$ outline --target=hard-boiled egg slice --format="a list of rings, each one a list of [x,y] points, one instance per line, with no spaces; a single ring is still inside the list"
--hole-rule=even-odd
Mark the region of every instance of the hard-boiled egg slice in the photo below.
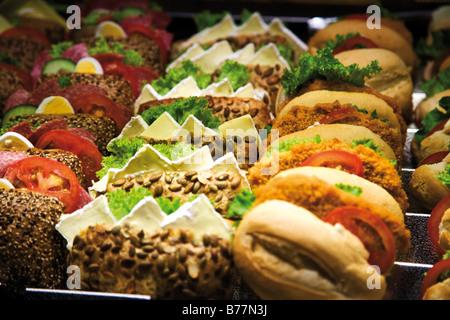
[[[103,74],[103,69],[99,61],[94,58],[90,57],[86,57],[79,60],[76,65],[75,72],[80,73],[101,74]]]
[[[32,143],[30,141],[20,134],[15,132],[7,132],[1,136],[0,137],[0,150],[22,150],[34,147]]]
[[[11,183],[11,182],[7,180],[2,178],[1,180],[0,178],[0,189],[14,189],[14,187]]]
[[[126,33],[120,25],[112,21],[104,21],[97,26],[95,34],[96,37],[104,36],[105,37],[112,37],[123,38],[127,37]]]
[[[52,96],[45,98],[41,103],[36,110],[36,113],[54,114],[69,113],[74,113],[74,111],[69,101],[65,98],[61,96]]]

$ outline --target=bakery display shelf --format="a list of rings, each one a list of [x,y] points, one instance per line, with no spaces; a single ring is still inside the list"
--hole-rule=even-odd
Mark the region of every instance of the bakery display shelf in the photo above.
[[[420,300],[420,290],[425,272],[435,264],[439,259],[428,236],[427,222],[430,215],[430,211],[422,207],[413,197],[408,194],[410,206],[405,216],[405,223],[411,234],[411,248],[405,253],[399,254],[395,261],[390,274],[387,278],[387,289],[384,300]],[[64,290],[33,288],[26,288],[24,292],[12,292],[0,284],[0,297],[15,297],[27,300],[151,300],[151,296],[145,295],[82,291],[78,290]],[[313,17],[305,15],[296,17],[284,16],[278,16],[287,24],[291,30],[304,40],[312,34],[317,26],[332,21],[333,17]],[[192,21],[193,13],[168,11],[174,20],[169,29],[175,35],[174,39],[187,37],[195,33],[195,26]],[[400,12],[399,15],[414,34],[424,35],[428,22],[428,16],[431,10],[419,10],[408,12]],[[408,187],[409,181],[415,169],[415,165],[412,160],[409,148],[412,137],[417,130],[413,125],[407,129],[407,137],[404,152],[404,162],[401,171],[401,176],[405,191],[408,193]],[[239,279],[232,299],[237,300],[254,300],[258,298],[247,285]],[[416,105],[424,96],[420,93],[413,93],[413,104]],[[263,17],[272,18],[265,14]]]

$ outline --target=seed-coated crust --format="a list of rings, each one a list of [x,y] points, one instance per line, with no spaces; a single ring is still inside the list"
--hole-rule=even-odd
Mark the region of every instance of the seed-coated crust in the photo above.
[[[270,124],[271,119],[270,110],[266,103],[256,99],[248,98],[226,97],[202,96],[208,100],[207,108],[211,110],[214,117],[219,117],[219,119],[222,123],[248,114],[251,116],[257,129],[262,129]],[[138,114],[142,114],[146,109],[160,105],[168,105],[177,100],[185,98],[168,98],[168,99],[148,101],[139,106]]]
[[[205,194],[210,200],[214,201],[214,209],[225,216],[229,204],[234,198],[243,188],[242,178],[231,173],[209,170],[200,170],[187,172],[179,171],[174,172],[170,171],[164,171],[137,176],[133,178],[119,179],[108,183],[106,192],[112,192],[118,189],[128,190],[132,188],[143,187],[148,188],[154,197],[161,197],[172,199],[178,198],[182,200],[186,200],[191,196],[198,194]]]
[[[21,67],[30,72],[39,54],[46,48],[42,43],[25,38],[13,37],[0,37],[0,52],[12,57],[21,61]]]
[[[405,227],[404,223],[392,213],[381,207],[377,204],[364,201],[357,197],[328,184],[323,180],[318,178],[296,174],[291,176],[277,177],[271,180],[265,185],[260,187],[255,190],[256,199],[253,205],[253,207],[268,200],[283,200],[305,208],[317,216],[322,219],[333,210],[346,205],[355,206],[366,209],[380,216],[393,233],[397,250],[404,252],[410,247],[410,232]]]
[[[80,85],[84,84],[95,85],[105,90],[106,92],[106,96],[114,102],[132,109],[134,102],[134,95],[130,83],[122,77],[116,75],[102,74],[93,74],[72,72],[74,73],[60,73],[43,75],[40,79],[37,85],[48,80],[60,78],[63,74],[68,77],[73,85]]]
[[[232,257],[232,248],[229,240],[223,239],[213,235],[208,235],[199,240],[194,238],[190,230],[168,229],[151,234],[135,226],[108,226],[97,224],[82,231],[75,237],[71,251],[68,257],[68,264],[80,266],[81,271],[81,282],[82,290],[149,295],[153,299],[231,299],[235,284],[235,278],[236,274]]]
[[[5,104],[9,96],[16,90],[22,86],[19,80],[19,79],[13,71],[7,69],[1,68],[0,69],[0,88],[2,88],[0,91],[0,115],[2,115]]]
[[[397,200],[404,213],[409,206],[407,195],[403,188],[401,178],[393,165],[385,158],[384,158],[371,149],[362,145],[352,148],[346,144],[336,139],[324,141],[318,144],[313,142],[307,142],[292,146],[289,152],[285,152],[279,153],[278,166],[278,171],[271,175],[265,175],[261,174],[263,168],[268,168],[271,164],[271,158],[263,156],[249,171],[248,181],[252,186],[252,188],[256,188],[267,183],[276,173],[292,168],[299,167],[302,163],[313,155],[323,151],[332,150],[342,150],[356,155],[362,160],[364,171],[364,178],[382,187],[392,195]]]
[[[106,148],[107,144],[116,136],[116,125],[114,120],[106,117],[98,117],[93,115],[77,113],[78,114],[39,114],[21,115],[16,118],[28,120],[32,126],[56,119],[60,119],[62,118],[66,119],[68,128],[80,128],[89,131],[96,137],[95,144],[102,155],[108,155],[109,153]]]
[[[63,237],[56,231],[55,226],[59,219],[60,215],[64,213],[64,205],[55,198],[49,196],[28,191],[23,191],[12,189],[0,189],[0,272],[0,283],[19,291],[26,287],[35,288],[47,288],[54,289],[63,288],[64,283],[67,251]]]

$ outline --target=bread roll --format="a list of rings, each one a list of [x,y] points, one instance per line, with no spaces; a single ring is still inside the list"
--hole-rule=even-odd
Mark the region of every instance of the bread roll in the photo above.
[[[333,299],[380,299],[384,296],[386,285],[384,277],[380,275],[367,263],[368,253],[359,239],[339,225],[333,225],[323,222],[313,214],[305,209],[283,201],[274,200],[265,202],[255,207],[247,213],[237,230],[234,242],[234,258],[236,266],[243,278],[261,299],[312,299],[316,300]],[[369,279],[372,275],[379,280],[379,288],[369,289]]]

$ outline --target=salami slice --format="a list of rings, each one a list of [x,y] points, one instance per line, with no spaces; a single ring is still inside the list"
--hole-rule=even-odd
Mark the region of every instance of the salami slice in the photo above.
[[[151,15],[132,15],[134,16],[129,16],[125,18],[120,21],[120,25],[123,27],[130,24],[138,24],[148,28],[152,28],[152,25],[153,19]]]
[[[43,50],[37,58],[32,68],[30,74],[32,79],[32,83],[34,87],[37,83],[41,75],[42,70],[46,62],[52,59],[52,56],[45,50]]]
[[[35,145],[39,138],[45,133],[52,130],[59,129],[63,129],[63,130],[67,129],[67,123],[66,119],[62,118],[58,119],[56,119],[45,122],[37,128],[32,131],[32,133],[26,138],[34,145]]]
[[[32,133],[32,129],[31,125],[29,121],[23,121],[8,129],[7,132],[14,132],[19,134],[25,137],[26,138]]]
[[[75,209],[76,210],[83,208],[86,205],[93,201],[92,197],[89,194],[86,190],[80,187],[79,189],[80,189],[79,199]]]
[[[67,130],[89,141],[95,144],[96,136],[90,132],[84,129],[80,128],[68,128]]]
[[[23,159],[27,157],[28,156],[24,153],[26,152],[16,151],[0,151],[0,178],[3,178],[6,172],[9,168],[11,166],[16,162]]]
[[[61,55],[62,58],[66,58],[71,60],[75,62],[75,63],[79,61],[81,59],[89,56],[86,44],[84,43],[80,43],[72,46],[63,52]]]
[[[94,93],[101,94],[106,96],[107,95],[107,91],[99,86],[87,84],[78,84],[80,85],[75,85],[69,86],[63,89],[59,89],[54,95],[61,96],[67,99],[71,104],[73,100],[74,100],[79,96],[87,94]]]
[[[28,103],[29,104],[37,106],[42,102],[42,100],[50,96],[54,96],[60,89],[59,83],[57,79],[51,79],[44,82],[35,88],[31,94]]]
[[[29,92],[22,87],[20,87],[14,91],[7,99],[4,106],[3,113],[16,106],[23,104],[27,104],[29,101],[30,96],[31,96]]]

